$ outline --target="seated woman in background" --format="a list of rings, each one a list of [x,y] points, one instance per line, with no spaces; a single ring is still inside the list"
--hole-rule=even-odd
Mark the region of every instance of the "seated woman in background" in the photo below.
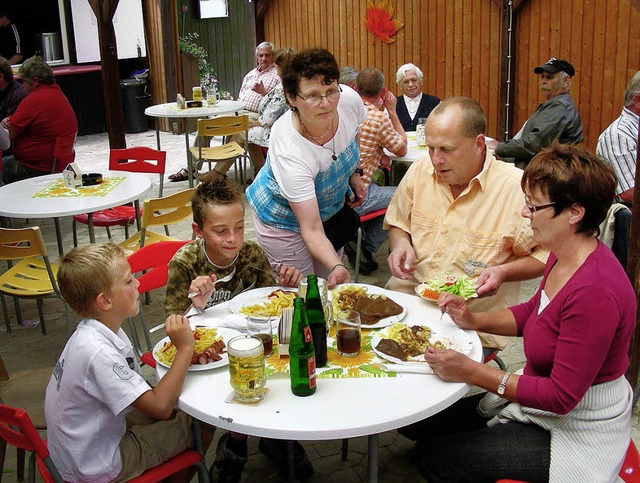
[[[334,56],[325,49],[310,49],[298,53],[283,67],[282,82],[287,102],[292,108],[275,122],[271,130],[270,143],[266,164],[246,192],[247,199],[252,208],[257,241],[266,253],[272,265],[281,264],[296,267],[305,275],[313,273],[328,280],[328,286],[350,281],[350,273],[341,262],[342,247],[355,235],[359,216],[345,204],[346,195],[352,193],[350,182],[359,163],[359,152],[356,137],[358,127],[365,117],[365,109],[359,95],[349,87],[338,84],[339,70]],[[362,198],[365,193],[355,193]]]
[[[288,109],[281,81],[270,91],[264,96],[260,102],[258,109],[259,116],[257,120],[250,123],[250,128],[248,132],[248,149],[256,175],[264,164],[264,157],[269,146],[269,140],[272,124]],[[296,50],[292,48],[284,48],[276,52],[274,59],[279,78],[282,79],[282,67],[287,62],[296,54]]]
[[[521,178],[526,201],[521,215],[530,219],[534,240],[551,251],[539,289],[529,302],[496,312],[471,313],[463,299],[443,294],[439,302],[459,327],[510,336],[522,336],[527,361],[522,375],[511,374],[474,361],[456,351],[428,349],[425,358],[436,374],[445,381],[469,383],[503,397],[504,401],[490,394],[480,403],[479,412],[492,419],[488,422],[474,408],[480,396],[463,399],[438,415],[402,430],[404,435],[416,437],[421,472],[429,482],[488,481],[510,478],[532,482],[544,481],[559,482],[577,481],[608,482],[616,480],[630,441],[632,390],[624,375],[629,363],[627,356],[636,316],[636,297],[628,278],[611,251],[594,237],[614,198],[616,181],[615,174],[609,165],[583,148],[557,144],[536,154]]]

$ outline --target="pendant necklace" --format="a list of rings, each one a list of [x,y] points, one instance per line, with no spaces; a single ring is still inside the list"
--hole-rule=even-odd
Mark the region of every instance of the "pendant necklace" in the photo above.
[[[306,129],[298,112],[298,119],[306,137],[313,141],[318,145],[324,149],[330,150],[332,152],[332,156],[331,156],[334,161],[338,159],[335,152],[335,134],[332,138],[332,147],[325,146],[320,140],[328,134],[332,130],[333,126],[333,119],[330,125],[326,132],[319,136],[318,137],[310,135]]]

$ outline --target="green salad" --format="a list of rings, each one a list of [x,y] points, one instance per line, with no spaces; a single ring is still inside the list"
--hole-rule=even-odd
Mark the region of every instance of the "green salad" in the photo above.
[[[458,277],[448,274],[447,273],[444,277],[434,278],[426,282],[430,289],[439,292],[445,292],[462,297],[465,299],[478,297],[475,288],[475,283],[466,276],[464,275]]]

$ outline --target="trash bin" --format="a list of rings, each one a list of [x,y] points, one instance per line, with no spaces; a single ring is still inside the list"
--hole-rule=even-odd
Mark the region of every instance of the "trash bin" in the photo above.
[[[133,79],[125,79],[121,80],[121,91],[124,115],[125,129],[126,133],[136,133],[148,130],[148,119],[144,112],[148,104],[150,96],[146,91],[147,80],[143,79]]]

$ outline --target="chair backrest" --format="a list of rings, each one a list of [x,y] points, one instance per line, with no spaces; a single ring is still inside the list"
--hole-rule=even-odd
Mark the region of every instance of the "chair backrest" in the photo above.
[[[164,241],[151,244],[143,247],[129,256],[128,259],[132,273],[147,271],[137,278],[140,283],[138,290],[141,294],[165,286],[167,281],[168,273],[168,264],[176,252],[184,245],[190,241],[188,240],[180,241]]]
[[[45,464],[45,469],[40,466],[42,478],[46,482],[64,482],[52,461],[47,447],[32,422],[27,413],[22,409],[12,407],[0,404],[0,437],[10,444],[21,449],[34,452],[39,460]]]
[[[153,198],[144,201],[143,208],[143,213],[141,221],[141,228],[145,229],[151,226],[155,226],[168,225],[186,219],[192,215],[191,206],[191,199],[196,188],[190,188],[162,198]]]
[[[74,146],[77,133],[73,133],[61,137],[57,137],[54,147],[51,173],[62,172],[68,164],[72,163],[75,159],[75,153]]]
[[[227,136],[248,131],[248,115],[243,115],[241,116],[226,116],[209,119],[198,119],[197,124],[197,128],[198,136],[202,137]]]
[[[47,257],[47,249],[39,227],[31,227],[20,229],[0,228],[0,259],[5,260],[17,260],[29,257],[36,256]]]
[[[123,149],[110,149],[109,170],[148,173],[154,173],[159,174],[160,179],[159,190],[159,196],[163,197],[163,184],[166,165],[166,152],[142,146]]]

